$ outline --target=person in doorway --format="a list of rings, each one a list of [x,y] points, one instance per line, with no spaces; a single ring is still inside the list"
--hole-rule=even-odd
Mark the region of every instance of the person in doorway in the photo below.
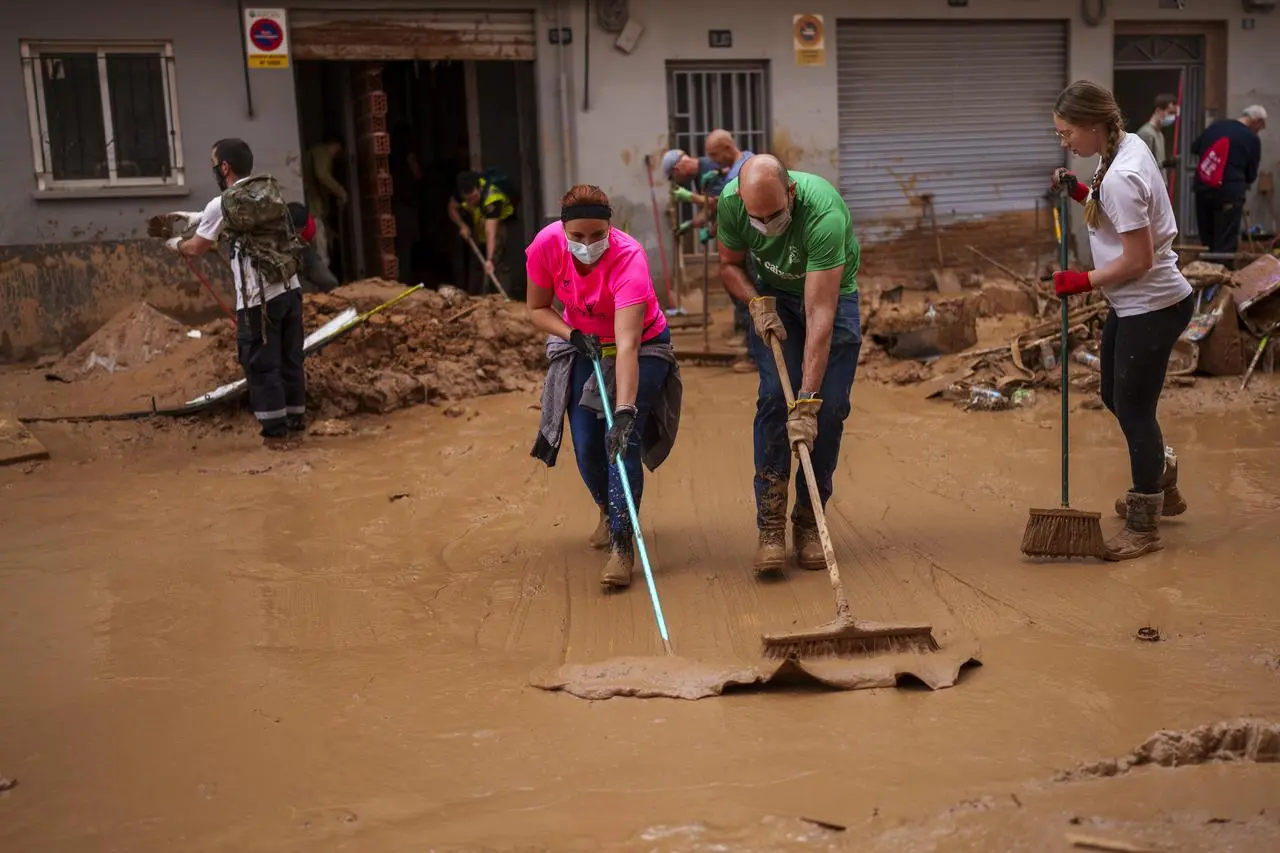
[[[1083,205],[1095,269],[1055,271],[1054,288],[1060,298],[1098,290],[1111,306],[1104,323],[1101,353],[1101,394],[1105,407],[1116,417],[1128,445],[1132,482],[1130,490],[1117,504],[1117,512],[1125,518],[1125,528],[1106,543],[1105,557],[1110,560],[1132,559],[1160,549],[1159,518],[1181,514],[1187,507],[1177,487],[1176,457],[1166,447],[1156,414],[1170,355],[1193,313],[1192,288],[1179,270],[1172,243],[1178,231],[1162,173],[1140,139],[1124,132],[1122,115],[1111,91],[1091,82],[1077,80],[1059,95],[1054,110],[1054,122],[1062,144],[1078,157],[1101,157],[1091,182],[1086,186],[1063,168],[1055,172],[1051,183]]]
[[[551,467],[556,461],[566,413],[579,471],[599,511],[599,524],[589,541],[591,546],[611,553],[599,579],[605,588],[628,587],[634,566],[634,534],[617,464],[622,461],[638,511],[644,487],[642,464],[653,471],[665,460],[675,442],[681,408],[682,386],[667,324],[653,288],[646,250],[637,240],[612,226],[608,196],[598,187],[578,184],[562,196],[560,220],[542,228],[526,251],[528,279],[527,304],[534,327],[548,334],[547,353],[550,364],[542,397],[540,428],[531,454]],[[613,427],[607,429],[593,364],[600,363],[613,413]],[[551,307],[557,297],[565,308],[561,315]]]
[[[469,259],[468,291],[473,295],[483,294],[488,288],[490,275],[496,278],[504,291],[509,292],[505,247],[507,238],[507,222],[516,214],[512,199],[487,172],[466,171],[459,174],[456,183],[456,195],[450,199],[448,213],[466,246]],[[477,248],[484,259],[483,264],[475,257]]]
[[[231,138],[218,141],[212,148],[211,163],[221,194],[210,201],[203,210],[193,238],[174,237],[165,243],[171,250],[192,258],[215,248],[220,237],[229,241],[236,298],[237,340],[239,359],[246,375],[251,405],[267,447],[288,448],[290,435],[301,437],[305,429],[306,399],[303,344],[302,291],[296,272],[302,247],[288,209],[272,176],[253,174],[253,153],[243,140]]]
[[[298,277],[305,291],[314,292],[328,292],[338,287],[339,283],[328,267],[323,264],[313,244],[318,228],[317,223],[303,203],[291,202],[288,207],[293,224],[303,247],[299,260]]]
[[[1212,253],[1233,254],[1237,251],[1242,227],[1245,202],[1249,188],[1257,180],[1261,154],[1260,134],[1266,126],[1267,112],[1262,106],[1254,105],[1244,109],[1239,119],[1221,119],[1210,125],[1192,144],[1191,153],[1199,158],[1193,188],[1199,239]]]
[[[321,141],[307,150],[303,159],[304,199],[318,226],[312,243],[325,267],[331,267],[332,250],[339,240],[336,216],[337,209],[346,205],[348,198],[348,192],[334,176],[334,163],[343,151],[343,140],[338,134],[330,132],[325,134]]]
[[[758,533],[754,567],[757,574],[779,571],[784,567],[786,514],[793,453],[799,444],[809,448],[822,505],[830,498],[861,345],[857,276],[861,250],[853,231],[849,211],[837,189],[818,175],[789,171],[774,156],[759,154],[744,162],[736,181],[727,185],[717,208],[722,282],[730,295],[747,302],[753,323],[747,337],[760,376],[754,428],[754,486]],[[825,569],[825,560],[804,475],[797,471],[796,502],[791,518],[797,562],[804,569]],[[778,373],[772,345],[781,344],[786,376]],[[786,381],[795,391],[795,404],[789,411],[781,384]],[[748,256],[758,272],[755,280],[745,271]]]
[[[739,149],[733,136],[723,129],[716,129],[709,134],[705,142],[706,156],[724,172],[723,180],[726,184],[735,179],[746,160],[753,156],[753,152]],[[733,330],[735,337],[740,335],[745,343],[748,328],[750,324],[750,316],[746,303],[731,296],[734,309],[734,323]],[[733,372],[746,373],[754,372],[756,367],[749,349],[732,366]],[[748,256],[748,272],[755,281],[755,272]]]
[[[1171,127],[1176,123],[1178,114],[1178,102],[1175,96],[1168,94],[1161,94],[1156,98],[1153,112],[1148,120],[1137,131],[1138,137],[1150,150],[1157,164],[1163,169],[1176,169],[1177,161],[1166,156],[1165,129]]]
[[[390,136],[391,152],[389,165],[392,182],[392,206],[396,227],[395,242],[399,280],[406,284],[415,284],[414,249],[421,236],[419,196],[423,175],[417,152],[412,128],[408,122],[399,122]]]

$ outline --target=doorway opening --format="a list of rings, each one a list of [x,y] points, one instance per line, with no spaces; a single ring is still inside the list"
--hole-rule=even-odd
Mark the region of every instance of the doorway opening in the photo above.
[[[331,265],[341,282],[375,276],[434,287],[447,283],[468,290],[468,279],[481,274],[447,212],[460,172],[499,169],[520,189],[520,204],[508,226],[507,257],[512,291],[524,292],[524,264],[513,261],[537,229],[538,166],[533,62],[505,60],[411,60],[358,61],[333,59],[299,59],[295,65],[301,151],[306,152],[333,133],[342,140],[342,153],[335,159],[334,178],[346,190],[348,202],[331,210],[326,220],[338,244],[330,249]]]
[[[1172,95],[1179,100],[1179,119],[1175,125],[1163,128],[1167,158],[1177,158],[1177,165],[1167,173],[1176,220],[1184,238],[1195,236],[1197,229],[1192,192],[1196,160],[1189,150],[1207,124],[1220,115],[1225,99],[1225,77],[1223,71],[1225,31],[1216,23],[1188,23],[1172,24],[1117,22],[1114,43],[1114,70],[1113,89],[1126,122],[1126,131],[1135,132],[1151,118],[1158,96]]]

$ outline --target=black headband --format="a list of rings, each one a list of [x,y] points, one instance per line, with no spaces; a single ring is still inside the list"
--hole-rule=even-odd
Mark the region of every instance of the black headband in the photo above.
[[[590,203],[579,203],[562,207],[560,220],[565,222],[577,219],[585,219],[610,220],[612,213],[611,208],[606,205]]]

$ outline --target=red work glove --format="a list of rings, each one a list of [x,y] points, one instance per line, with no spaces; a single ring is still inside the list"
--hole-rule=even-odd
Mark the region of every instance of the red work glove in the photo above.
[[[1089,278],[1089,272],[1085,271],[1068,270],[1054,272],[1053,276],[1054,288],[1056,295],[1063,297],[1091,291],[1093,287]]]
[[[1064,168],[1060,168],[1054,171],[1052,186],[1055,190],[1064,184],[1068,184],[1071,198],[1078,203],[1084,204],[1089,194],[1089,187],[1081,182],[1074,173]]]

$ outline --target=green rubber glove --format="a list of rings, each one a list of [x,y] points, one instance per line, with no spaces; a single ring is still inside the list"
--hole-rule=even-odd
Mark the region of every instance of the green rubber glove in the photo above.
[[[691,202],[693,199],[693,193],[689,190],[683,187],[676,186],[671,188],[671,196],[678,201],[683,202]]]

